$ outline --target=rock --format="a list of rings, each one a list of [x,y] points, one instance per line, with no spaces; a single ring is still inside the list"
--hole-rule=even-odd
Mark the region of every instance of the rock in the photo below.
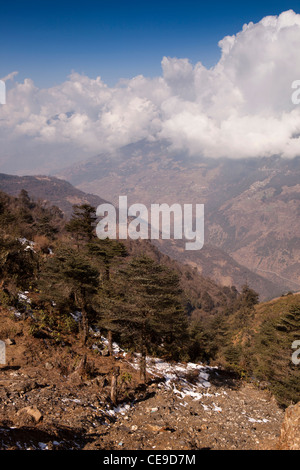
[[[14,339],[8,338],[6,340],[5,338],[5,343],[7,346],[14,345],[16,344]]]
[[[149,424],[148,423],[148,427],[151,431],[155,432],[159,432],[163,430],[163,428],[164,427],[155,425]]]
[[[300,402],[296,403],[298,404],[288,407],[285,413],[284,420],[282,425],[280,437],[279,441],[278,446],[280,450],[300,450]]]
[[[146,408],[146,411],[152,413],[153,413],[157,412],[159,408],[157,407],[153,407],[155,408]]]
[[[30,406],[23,408],[17,412],[17,416],[25,417],[26,420],[26,415],[34,420],[35,423],[37,423],[41,421],[43,417],[41,412],[40,412],[36,406]]]
[[[34,381],[26,380],[28,381],[22,381],[13,383],[11,387],[11,390],[15,392],[22,393],[26,393],[39,387],[37,383]]]
[[[262,390],[268,390],[270,388],[271,384],[271,383],[266,381],[262,381],[260,382],[259,383],[259,388]]]

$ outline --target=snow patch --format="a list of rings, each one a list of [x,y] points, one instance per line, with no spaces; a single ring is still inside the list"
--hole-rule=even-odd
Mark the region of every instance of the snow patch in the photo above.
[[[28,240],[25,238],[18,238],[18,241],[24,246],[24,251],[31,251],[35,253],[37,252],[35,251],[34,248],[35,243],[32,241]]]

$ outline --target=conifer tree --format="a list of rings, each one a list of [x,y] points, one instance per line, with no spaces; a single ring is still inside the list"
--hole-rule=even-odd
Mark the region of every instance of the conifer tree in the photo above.
[[[114,287],[105,302],[106,312],[101,324],[119,335],[122,341],[141,355],[140,366],[140,374],[142,381],[146,382],[146,354],[155,352],[163,353],[168,357],[179,358],[187,336],[187,319],[183,310],[180,296],[181,292],[177,275],[168,269],[156,263],[150,258],[143,256],[132,260],[127,266],[118,273],[114,280]]]
[[[73,205],[73,214],[70,220],[66,225],[66,230],[72,233],[76,240],[77,246],[79,249],[79,242],[83,240],[90,242],[93,239],[96,220],[96,211],[94,207],[88,204],[84,204],[80,205]]]
[[[264,322],[256,338],[254,349],[254,369],[256,376],[260,379],[269,381],[271,385],[271,389],[281,405],[287,406],[292,403],[299,401],[300,393],[300,367],[292,362],[292,345],[295,340],[300,340],[300,305],[296,304],[290,306],[286,312],[283,312],[279,319],[269,319]]]
[[[48,259],[41,275],[41,281],[40,286],[45,298],[53,301],[57,304],[58,308],[63,308],[67,303],[70,307],[73,303],[81,312],[81,319],[82,340],[84,344],[87,341],[89,324],[88,319],[88,312],[98,288],[99,280],[99,271],[94,267],[89,264],[88,260],[75,251],[70,248],[62,248],[52,257]]]
[[[106,281],[110,281],[110,270],[113,260],[117,260],[126,256],[127,254],[125,246],[117,240],[111,240],[107,239],[101,240],[97,238],[92,242],[88,243],[87,246],[89,254],[95,259],[103,263],[105,271],[105,275]]]
[[[16,239],[9,237],[0,239],[0,285],[3,287],[9,284],[15,288],[27,289],[35,276],[36,276],[38,268],[38,256],[30,250],[26,251],[21,243]]]

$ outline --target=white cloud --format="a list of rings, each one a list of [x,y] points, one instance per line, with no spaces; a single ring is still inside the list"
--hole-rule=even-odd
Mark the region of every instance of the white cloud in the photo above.
[[[202,155],[215,158],[223,156],[234,158],[265,156],[277,154],[290,158],[300,154],[300,107],[292,104],[292,83],[300,77],[300,16],[290,10],[278,16],[265,17],[257,24],[249,23],[236,35],[226,37],[220,41],[221,57],[216,66],[208,70],[199,62],[194,66],[185,58],[181,59],[164,57],[162,61],[162,76],[152,79],[140,75],[130,80],[122,80],[116,87],[108,87],[99,77],[94,79],[74,73],[62,84],[48,89],[38,89],[30,79],[17,83],[9,90],[6,105],[0,107],[0,163],[4,170],[56,168],[99,152],[113,150],[121,146],[144,139],[168,139],[174,148],[195,155]],[[15,77],[13,72],[7,79]]]
[[[14,80],[14,77],[18,75],[18,73],[19,72],[15,71],[13,72],[12,72],[6,76],[2,78],[2,81],[6,82],[6,81],[10,80]]]

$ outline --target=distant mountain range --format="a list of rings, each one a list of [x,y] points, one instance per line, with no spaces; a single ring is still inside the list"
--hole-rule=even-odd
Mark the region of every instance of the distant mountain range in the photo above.
[[[22,189],[25,189],[33,199],[48,202],[52,205],[55,205],[61,209],[67,218],[71,216],[74,204],[82,204],[87,203],[96,207],[106,201],[97,195],[88,194],[76,188],[66,181],[48,176],[19,176],[0,173],[0,189],[10,195],[17,196]]]
[[[127,146],[112,154],[107,153],[68,168],[54,176],[20,176],[0,174],[0,189],[15,196],[25,188],[34,199],[41,199],[59,207],[69,218],[74,204],[88,203],[96,207],[107,200],[117,205],[119,195],[127,195],[129,203],[140,202],[148,207],[153,203],[205,203],[205,245],[201,251],[186,252],[181,241],[158,240],[154,242],[158,249],[172,258],[196,268],[203,276],[208,277],[222,285],[240,287],[247,283],[260,294],[260,300],[270,299],[288,291],[300,291],[300,159],[284,160],[278,157],[241,160],[188,158],[171,151],[165,143],[148,143],[144,141]]]
[[[262,299],[271,298],[281,293],[281,288],[264,278],[252,272],[245,267],[240,265],[226,253],[218,248],[207,245],[198,252],[186,252],[183,248],[180,243],[176,241],[170,242],[160,240],[154,243],[160,252],[167,254],[171,258],[177,260],[182,264],[187,264],[192,267],[197,268],[198,272],[206,279],[209,278],[221,285],[241,287],[244,283],[248,282],[250,286],[260,293]],[[21,176],[0,174],[0,190],[16,197],[22,189],[25,189],[33,199],[44,201],[57,206],[62,210],[67,218],[71,216],[73,204],[79,204],[88,203],[96,207],[100,204],[106,201],[98,196],[86,193],[74,187],[66,181],[54,177],[46,176]]]
[[[298,292],[300,284],[300,158],[288,160],[278,157],[245,159],[241,160],[196,158],[192,159],[172,151],[166,143],[151,143],[144,141],[124,147],[116,152],[103,154],[59,172],[56,176],[68,180],[79,189],[103,197],[117,204],[119,195],[127,195],[129,203],[139,202],[148,206],[152,203],[205,203],[205,247],[199,252],[190,253],[183,251],[179,242],[167,242],[159,243],[160,249],[183,262],[195,265],[201,272],[226,285],[235,284],[238,288],[246,281],[260,293],[262,301],[289,290]]]

